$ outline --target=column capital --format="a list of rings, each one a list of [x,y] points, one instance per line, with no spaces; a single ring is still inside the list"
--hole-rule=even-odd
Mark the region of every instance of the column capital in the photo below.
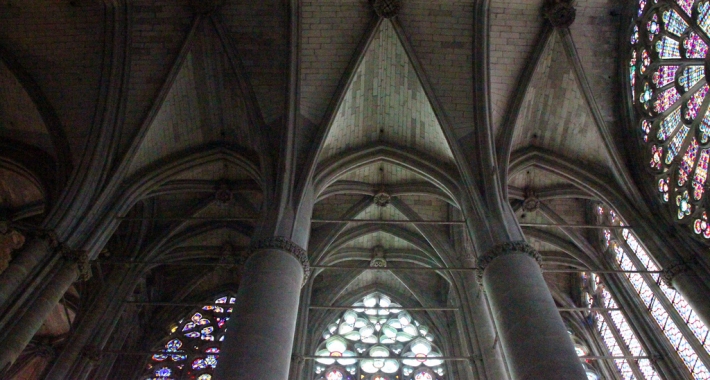
[[[61,244],[59,248],[59,252],[65,260],[76,263],[79,274],[79,280],[85,281],[91,278],[90,261],[89,256],[87,251],[83,250],[72,250],[67,245]]]
[[[25,242],[25,236],[18,231],[13,229],[5,229],[4,231],[0,231],[0,273],[4,272],[9,265],[12,259],[12,252],[21,248]]]
[[[691,269],[688,263],[684,261],[680,261],[672,264],[663,269],[663,272],[661,276],[662,281],[670,288],[675,289],[673,284],[673,280],[676,276],[681,274],[690,272]]]
[[[58,248],[60,244],[58,238],[58,236],[54,230],[44,229],[39,229],[30,232],[31,236],[42,240],[46,240],[50,248],[54,249]]]
[[[304,273],[302,285],[305,285],[310,275],[311,270],[308,258],[307,251],[294,242],[284,237],[276,236],[252,242],[247,251],[247,257],[249,257],[258,251],[262,250],[273,249],[288,252],[300,262]]]
[[[490,250],[478,258],[477,263],[477,274],[480,282],[482,281],[483,275],[486,268],[494,259],[500,256],[514,254],[524,254],[530,256],[537,262],[540,267],[542,267],[542,257],[531,245],[524,241],[513,241],[499,244],[490,249]]]

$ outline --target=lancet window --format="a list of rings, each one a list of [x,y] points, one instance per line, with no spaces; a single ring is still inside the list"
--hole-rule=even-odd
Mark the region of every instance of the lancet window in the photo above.
[[[630,40],[632,48],[628,63],[630,91],[638,118],[637,129],[646,150],[645,165],[654,175],[654,186],[657,190],[661,201],[668,204],[676,220],[687,225],[699,239],[710,239],[710,224],[707,213],[707,190],[708,164],[710,160],[710,117],[708,93],[710,86],[706,77],[708,49],[710,42],[710,1],[692,0],[637,0],[637,10],[632,28]]]
[[[400,309],[402,305],[392,301],[388,296],[378,293],[373,293],[354,304],[352,309],[347,310],[325,328],[315,355],[322,357],[315,360],[314,380],[345,380],[349,379],[372,380],[447,380],[444,360],[438,359],[444,355],[435,343],[435,337],[427,326],[414,318],[408,311]]]
[[[618,268],[627,272],[622,275],[634,291],[651,316],[656,322],[693,377],[697,379],[710,379],[710,372],[707,367],[710,362],[710,340],[708,336],[709,331],[681,295],[662,281],[659,273],[638,273],[647,271],[659,272],[658,266],[630,229],[602,229],[604,247],[611,253]],[[597,318],[598,326],[610,350],[615,343],[610,339],[611,335],[622,337],[627,350],[634,356],[645,356],[646,354],[633,333],[622,312],[618,311],[603,312],[601,318]],[[589,276],[590,281],[594,284],[598,304],[602,307],[618,309],[618,305],[611,294],[606,289],[599,277]],[[613,210],[598,205],[597,210],[600,224],[623,227],[624,223]],[[647,372],[646,377],[653,376],[651,372]],[[630,373],[622,368],[622,373]]]
[[[232,306],[235,302],[235,298],[226,294],[217,298],[202,307],[187,314],[171,326],[169,336],[162,340],[160,344],[153,349],[154,353],[148,360],[144,374],[141,378],[147,380],[180,380],[184,379],[207,380],[213,380],[213,373],[217,365],[221,346],[226,332],[225,326],[233,310]]]

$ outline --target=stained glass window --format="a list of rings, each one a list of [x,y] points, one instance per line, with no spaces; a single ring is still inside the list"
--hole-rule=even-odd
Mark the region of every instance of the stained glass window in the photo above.
[[[688,225],[698,238],[710,239],[698,225],[702,224],[706,209],[704,198],[706,194],[708,161],[710,157],[710,115],[708,95],[710,88],[705,74],[710,38],[710,0],[643,0],[637,2],[637,12],[631,28],[629,70],[630,91],[639,121],[641,142],[646,148],[647,156],[644,160],[649,170],[654,176],[661,201],[671,208],[677,221]]]
[[[617,310],[611,311],[596,311],[595,325],[610,355],[615,357],[632,356],[646,356],[646,352],[636,336],[623,313]],[[603,283],[601,278],[591,273],[584,273],[583,278],[585,285],[588,306],[604,308],[617,309],[618,305]],[[623,380],[630,380],[640,378],[650,380],[660,378],[649,359],[631,360],[621,358],[613,360]]]
[[[323,331],[322,339],[314,355],[323,357],[315,360],[314,370],[316,380],[330,380],[330,376],[347,375],[359,379],[444,380],[446,372],[443,360],[437,358],[444,356],[434,342],[435,338],[426,325],[419,322],[407,310],[401,310],[402,306],[381,293],[373,293],[354,304],[352,308],[346,311]],[[366,357],[362,359],[348,359],[351,357]]]
[[[213,372],[217,365],[221,346],[226,331],[225,326],[233,310],[231,305],[235,303],[235,298],[230,295],[225,295],[212,300],[212,302],[192,311],[170,327],[169,336],[153,350],[154,354],[149,359],[142,379],[151,380],[177,380],[184,379],[213,380]]]
[[[661,270],[630,229],[615,229],[613,230],[603,230],[603,239],[606,246],[612,253],[619,268],[628,272],[623,275],[628,281],[679,356],[695,379],[710,379],[710,372],[704,363],[710,362],[710,346],[709,331],[682,296],[660,279],[660,273],[634,273],[640,271],[658,272]],[[609,225],[624,226],[623,221],[609,209],[599,206],[597,210],[602,224]],[[620,331],[626,329],[632,334],[623,320],[623,314],[619,311],[609,312]],[[617,307],[610,295],[604,295],[604,289],[601,296],[612,301],[605,301],[605,307]],[[614,318],[614,312],[619,315]]]

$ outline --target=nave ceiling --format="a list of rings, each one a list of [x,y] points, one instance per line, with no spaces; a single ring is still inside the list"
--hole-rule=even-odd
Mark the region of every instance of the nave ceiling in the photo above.
[[[555,28],[542,16],[543,0],[489,2],[404,0],[396,18],[379,18],[367,0],[311,1],[266,1],[226,0],[216,11],[202,15],[187,1],[38,1],[0,4],[0,136],[16,148],[0,154],[0,213],[19,226],[39,225],[58,229],[59,238],[94,254],[93,276],[75,297],[120,296],[134,302],[197,302],[238,285],[243,256],[260,224],[271,217],[264,205],[280,198],[279,181],[286,179],[291,190],[290,211],[297,214],[310,185],[314,202],[308,249],[311,265],[353,267],[349,270],[313,269],[310,304],[344,305],[372,290],[389,293],[404,305],[426,307],[458,305],[470,296],[456,284],[460,274],[444,271],[365,270],[375,258],[385,259],[388,267],[439,268],[473,266],[480,243],[472,240],[477,221],[461,224],[474,207],[489,207],[498,182],[523,234],[542,255],[546,267],[588,269],[600,263],[597,230],[552,227],[548,224],[593,224],[593,208],[600,202],[617,210],[632,225],[653,217],[655,208],[631,159],[620,96],[619,47],[626,34],[624,1],[594,0],[575,3],[576,19],[569,28]],[[653,246],[666,263],[705,249],[678,231],[665,219],[634,231]],[[123,313],[143,331],[154,330],[180,307],[128,306]],[[559,307],[575,305],[575,274],[545,274]],[[101,276],[120,270],[132,273],[138,286],[121,294],[101,290]],[[451,347],[457,339],[443,327],[456,324],[453,316],[421,312],[427,320],[444,319],[437,327]],[[150,349],[137,333],[124,347]],[[325,325],[332,313],[317,311],[310,318]],[[121,357],[117,366],[135,368],[136,358]],[[669,242],[678,243],[686,253],[668,252]],[[439,221],[431,224],[403,223],[408,220]],[[64,338],[67,332],[57,327],[55,336]],[[35,378],[19,371],[16,378]]]

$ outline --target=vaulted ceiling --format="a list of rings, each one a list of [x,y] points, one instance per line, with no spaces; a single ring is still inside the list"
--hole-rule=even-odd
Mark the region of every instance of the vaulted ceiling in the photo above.
[[[543,0],[451,1],[404,0],[396,18],[378,18],[368,0],[311,1],[227,0],[212,14],[199,14],[188,0],[112,2],[35,0],[0,4],[0,138],[26,150],[6,155],[15,165],[0,165],[0,212],[36,223],[58,206],[58,194],[84,191],[67,180],[100,159],[108,161],[89,198],[100,207],[86,211],[84,221],[61,222],[81,232],[76,244],[108,243],[111,259],[155,262],[146,266],[144,299],[178,301],[205,296],[239,280],[239,271],[161,265],[167,262],[204,260],[215,263],[244,251],[264,210],[274,179],[281,143],[292,132],[296,172],[304,179],[311,173],[316,198],[308,250],[312,265],[336,265],[359,269],[314,271],[311,303],[337,305],[357,294],[375,289],[400,296],[402,304],[421,306],[445,305],[457,294],[448,272],[363,271],[375,257],[386,259],[388,267],[457,267],[469,264],[474,246],[464,225],[461,200],[471,189],[468,181],[487,158],[496,164],[482,175],[497,175],[527,239],[544,254],[545,262],[553,267],[589,268],[597,259],[590,231],[540,224],[590,224],[590,207],[598,201],[613,205],[629,223],[652,215],[623,146],[628,144],[619,89],[620,43],[625,37],[625,1],[591,0],[576,3],[576,19],[570,28],[553,28],[542,15]],[[546,275],[560,302],[570,302],[571,275]],[[111,134],[110,145],[93,151],[102,134]],[[535,197],[538,207],[526,208],[522,202]],[[652,226],[638,233],[652,235],[660,228]],[[432,224],[412,224],[405,220],[439,221]],[[157,311],[145,307],[146,318]]]

